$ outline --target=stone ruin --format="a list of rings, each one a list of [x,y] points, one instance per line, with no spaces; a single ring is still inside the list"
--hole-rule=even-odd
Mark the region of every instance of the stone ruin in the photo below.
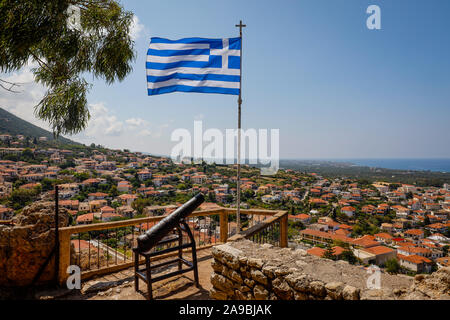
[[[13,225],[0,225],[0,287],[25,287],[31,285],[34,278],[53,250],[55,243],[55,233],[53,229],[55,224],[55,205],[53,201],[36,202],[24,208],[21,213],[14,217],[12,221]],[[55,269],[55,259],[54,255],[36,283],[36,285],[46,284],[53,281]],[[59,226],[64,227],[68,225],[69,221],[69,215],[67,210],[59,207]]]
[[[306,250],[274,247],[268,244],[259,245],[247,240],[241,240],[236,242],[220,245],[213,248],[212,252],[213,258],[212,267],[214,271],[211,276],[212,289],[210,291],[210,297],[219,300],[409,300],[450,299],[450,268],[443,268],[430,275],[417,275],[413,278],[405,275],[392,275],[381,272],[380,289],[367,288],[367,280],[370,275],[364,267],[351,265],[344,261],[334,261],[313,256],[307,254]]]

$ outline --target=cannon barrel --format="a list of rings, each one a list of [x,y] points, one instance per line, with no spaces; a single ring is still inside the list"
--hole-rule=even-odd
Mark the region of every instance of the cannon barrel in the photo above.
[[[172,230],[179,224],[180,220],[186,217],[194,211],[200,204],[204,202],[204,198],[203,194],[199,193],[181,206],[172,213],[163,219],[144,234],[137,237],[137,250],[140,252],[146,252],[152,248],[163,238]]]

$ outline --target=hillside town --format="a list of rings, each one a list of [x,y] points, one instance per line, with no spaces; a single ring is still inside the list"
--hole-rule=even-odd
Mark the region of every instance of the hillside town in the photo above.
[[[289,211],[289,245],[307,248],[308,254],[334,260],[345,260],[353,264],[367,266],[374,264],[390,273],[401,273],[411,275],[419,273],[429,273],[450,265],[448,249],[450,242],[450,185],[427,187],[398,183],[374,182],[344,177],[331,179],[318,174],[282,169],[274,176],[262,176],[259,169],[244,165],[242,170],[241,189],[241,208],[257,208],[283,210]],[[64,146],[49,142],[46,138],[31,138],[19,135],[0,134],[0,224],[11,224],[11,219],[34,201],[54,195],[54,186],[58,186],[59,206],[69,211],[72,225],[90,224],[157,215],[167,215],[198,192],[203,193],[207,200],[201,208],[234,207],[236,198],[236,167],[203,163],[175,164],[170,159],[127,150],[113,150],[94,145],[86,146],[76,144]],[[204,221],[204,225],[195,231],[208,230],[212,221]],[[243,228],[250,226],[252,221],[243,219]],[[215,235],[208,233],[209,241]]]

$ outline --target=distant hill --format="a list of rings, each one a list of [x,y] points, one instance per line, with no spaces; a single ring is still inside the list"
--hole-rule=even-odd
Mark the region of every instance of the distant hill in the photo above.
[[[34,138],[47,137],[49,141],[55,140],[60,143],[65,144],[80,144],[76,142],[61,136],[57,139],[54,139],[53,133],[41,128],[26,121],[20,118],[1,108],[0,109],[0,134],[21,135]]]

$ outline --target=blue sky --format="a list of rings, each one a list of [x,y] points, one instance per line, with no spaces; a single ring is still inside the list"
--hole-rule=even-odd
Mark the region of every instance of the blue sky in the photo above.
[[[280,158],[415,158],[450,157],[450,45],[448,33],[450,29],[450,0],[398,0],[392,1],[370,0],[348,0],[216,1],[204,0],[182,1],[154,1],[128,0],[123,2],[126,9],[133,11],[138,19],[136,46],[138,56],[132,73],[122,82],[110,86],[96,80],[88,98],[94,114],[92,128],[74,138],[87,143],[91,141],[111,147],[168,155],[175,143],[170,141],[170,133],[177,128],[186,128],[192,131],[194,119],[202,119],[205,128],[235,128],[237,124],[237,96],[176,93],[147,97],[146,92],[145,67],[146,52],[151,35],[174,39],[186,37],[236,37],[239,30],[233,26],[242,19],[246,25],[243,42],[243,128],[280,128]],[[367,6],[377,4],[381,9],[382,30],[368,30],[366,26]]]

